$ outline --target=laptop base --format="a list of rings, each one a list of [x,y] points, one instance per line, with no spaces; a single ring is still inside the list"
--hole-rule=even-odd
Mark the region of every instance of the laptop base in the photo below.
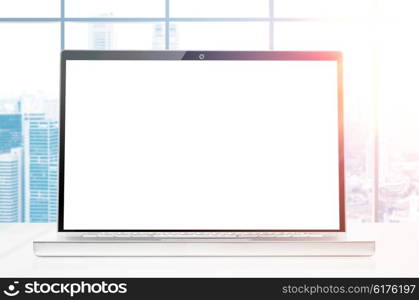
[[[36,256],[54,257],[140,257],[226,257],[230,256],[251,257],[300,256],[373,256],[375,249],[375,241],[224,241],[214,240],[210,241],[206,240],[184,241],[175,240],[173,241],[81,241],[45,240],[45,241],[33,241],[34,252]]]

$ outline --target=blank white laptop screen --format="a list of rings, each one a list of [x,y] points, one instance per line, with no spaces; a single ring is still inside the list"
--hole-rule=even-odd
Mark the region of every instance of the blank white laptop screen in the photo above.
[[[339,230],[339,179],[337,61],[257,61],[81,60],[68,60],[66,78],[66,104],[64,216],[63,230],[332,230]]]

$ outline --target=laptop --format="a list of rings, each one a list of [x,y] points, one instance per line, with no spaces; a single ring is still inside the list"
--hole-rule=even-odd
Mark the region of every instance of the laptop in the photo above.
[[[338,52],[226,51],[63,51],[61,57],[59,186],[58,233],[52,238],[34,241],[34,253],[39,256],[310,256],[368,256],[374,254],[374,241],[349,241],[345,239],[345,200],[342,55]]]

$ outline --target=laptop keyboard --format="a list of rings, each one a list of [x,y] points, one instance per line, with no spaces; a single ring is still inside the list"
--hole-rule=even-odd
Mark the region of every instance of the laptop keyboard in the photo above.
[[[323,234],[319,233],[295,232],[103,232],[99,233],[86,233],[81,236],[85,238],[108,238],[141,239],[145,238],[156,239],[170,239],[174,238],[179,239],[189,239],[198,238],[207,239],[232,238],[230,239],[245,238],[247,239],[252,238],[314,238],[323,237]]]

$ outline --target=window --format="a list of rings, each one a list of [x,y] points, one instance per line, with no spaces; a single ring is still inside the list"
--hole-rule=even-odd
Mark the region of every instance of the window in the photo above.
[[[0,167],[0,222],[34,222],[55,221],[57,201],[58,91],[59,49],[151,49],[272,50],[340,50],[344,55],[347,204],[348,219],[355,221],[375,221],[398,222],[419,220],[419,147],[417,117],[419,110],[415,71],[419,66],[417,54],[419,47],[414,29],[418,26],[414,12],[418,8],[415,0],[176,0],[2,0],[0,4],[0,82]]]

